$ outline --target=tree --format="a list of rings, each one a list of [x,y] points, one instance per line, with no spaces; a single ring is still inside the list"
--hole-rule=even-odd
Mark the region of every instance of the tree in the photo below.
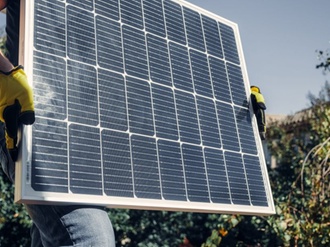
[[[319,68],[323,69],[326,74],[329,70],[330,72],[330,54],[329,50],[325,51],[326,52],[319,50],[317,50],[318,56],[319,61],[320,59],[320,63],[316,65],[316,68],[319,69]]]
[[[296,157],[299,157],[294,167],[296,178],[291,184],[291,189],[288,193],[277,199],[278,210],[280,214],[276,217],[273,217],[273,222],[284,238],[287,245],[296,246],[324,246],[330,244],[330,237],[329,233],[330,221],[330,213],[329,209],[330,201],[330,181],[329,177],[330,171],[330,165],[329,161],[330,151],[330,128],[330,107],[329,102],[321,98],[313,98],[317,100],[312,101],[311,115],[307,126],[311,129],[307,141],[297,140],[295,142],[305,145],[296,145],[290,147],[298,147]],[[319,95],[325,95],[329,93],[329,86],[327,83]]]
[[[30,242],[30,237],[29,230],[31,225],[31,221],[28,215],[25,210],[24,206],[19,204],[14,204],[13,200],[14,198],[14,188],[9,180],[3,173],[0,168],[0,231],[0,247],[10,247],[29,246]]]

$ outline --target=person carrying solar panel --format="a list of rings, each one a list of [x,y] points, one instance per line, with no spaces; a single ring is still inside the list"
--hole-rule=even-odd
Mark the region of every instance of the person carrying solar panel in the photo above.
[[[266,122],[265,113],[266,107],[264,98],[260,91],[259,87],[255,86],[251,86],[250,88],[251,92],[251,101],[254,113],[256,117],[259,133],[261,140],[265,140],[266,139],[265,135],[266,131]]]
[[[0,10],[6,8],[7,21],[6,26],[7,36],[6,47],[8,51],[7,57],[0,51],[0,160],[3,171],[8,177],[11,182],[14,182],[15,164],[18,152],[17,141],[17,135],[18,129],[21,124],[30,125],[34,123],[35,117],[33,98],[33,91],[28,83],[27,78],[22,66],[17,66],[18,62],[19,26],[20,0],[0,0]],[[96,246],[115,247],[114,233],[111,222],[107,214],[102,207],[91,206],[87,205],[34,205],[26,204],[25,207],[33,222],[31,230],[31,247],[52,246]]]

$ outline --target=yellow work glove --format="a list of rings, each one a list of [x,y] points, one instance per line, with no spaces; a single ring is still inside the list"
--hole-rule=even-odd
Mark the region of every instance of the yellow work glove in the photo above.
[[[14,68],[11,72],[5,73],[0,71],[0,121],[3,121],[5,123],[6,131],[6,144],[10,154],[13,161],[17,160],[18,153],[17,142],[17,134],[20,124],[30,125],[34,123],[35,119],[34,107],[33,100],[33,92],[31,88],[28,84],[26,75],[21,66],[19,66]]]

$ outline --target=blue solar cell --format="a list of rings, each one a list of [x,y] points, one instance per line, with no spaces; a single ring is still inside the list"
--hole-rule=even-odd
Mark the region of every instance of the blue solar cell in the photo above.
[[[227,65],[228,75],[231,92],[233,103],[239,106],[246,107],[248,107],[247,96],[241,68],[238,66],[228,63]]]
[[[120,19],[119,16],[119,1],[117,0],[95,0],[95,10],[96,14],[98,14],[104,17],[112,19],[117,21]]]
[[[98,70],[99,96],[99,107],[100,121],[101,127],[115,130],[124,131],[128,130],[127,112],[126,97],[126,91],[124,77],[120,74],[113,73],[105,70],[100,69]]]
[[[165,26],[164,12],[163,11],[162,1],[156,0],[149,0],[147,1],[143,1],[144,17],[146,31],[162,37],[166,37]]]
[[[223,58],[222,44],[221,41],[219,29],[217,22],[217,21],[208,17],[204,15],[202,15],[202,19],[204,34],[206,46],[208,54],[210,54],[220,58]]]
[[[94,6],[92,5],[94,4],[93,0],[67,0],[67,4],[71,5],[84,9],[84,10],[93,11]]]
[[[172,1],[164,1],[164,9],[166,25],[168,39],[184,45],[186,44],[186,37],[185,33],[183,16],[182,9],[180,5]]]
[[[190,55],[192,72],[195,91],[198,94],[208,97],[213,98],[213,93],[208,63],[206,54],[201,53],[193,50],[190,50]]]
[[[172,81],[170,67],[169,59],[168,46],[166,40],[153,35],[147,35],[148,58],[150,71],[150,77],[152,81],[159,83],[161,83],[168,86],[172,86]]]
[[[221,36],[224,54],[226,60],[237,64],[240,64],[240,60],[237,49],[237,45],[235,35],[232,27],[229,26],[222,23],[219,23],[219,25]]]
[[[33,68],[34,66],[33,82],[35,86],[34,92],[35,94],[35,110],[38,112],[39,116],[46,117],[54,119],[63,120],[67,118],[67,106],[66,77],[66,67],[65,60],[61,58],[44,53],[35,51],[34,54]]]
[[[33,165],[31,171],[31,185],[34,190],[39,191],[46,191],[68,193],[68,177],[67,162],[68,158],[67,133],[67,124],[60,121],[49,120],[40,118],[37,118],[33,128],[34,135],[32,140],[33,144],[33,159],[32,161]]]
[[[195,98],[192,94],[184,92],[178,91],[175,94],[177,113],[178,117],[179,131],[180,141],[190,143],[197,144],[201,144],[200,135],[200,131],[198,125],[197,113],[197,109],[196,105]]]
[[[100,67],[111,70],[123,73],[123,52],[122,43],[121,28],[119,23],[105,18],[101,16],[97,16],[96,19],[97,56],[97,62]]]
[[[222,203],[229,204],[231,203],[230,199],[229,184],[227,170],[225,165],[224,160],[223,152],[217,149],[205,148],[204,151],[205,161],[207,172],[211,201],[214,203]]]
[[[115,131],[107,130],[103,130],[101,134],[102,142],[102,148],[103,166],[104,188],[105,193],[110,196],[130,197],[134,197],[133,190],[132,168],[131,164],[130,143],[128,134]]]
[[[169,49],[170,47],[170,59],[172,71],[173,82],[175,87],[189,92],[193,92],[194,91],[193,87],[191,70],[188,51],[186,47],[170,42]]]
[[[197,49],[204,52],[205,50],[204,35],[202,27],[201,18],[200,14],[199,13],[188,8],[184,7],[183,10],[186,30],[188,43],[189,47]]]
[[[182,144],[182,154],[185,170],[185,174],[187,190],[188,198],[190,201],[197,202],[208,202],[210,201],[206,171],[204,163],[202,148],[199,146],[195,146],[188,144]]]
[[[156,132],[156,137],[173,140],[178,140],[178,132],[177,119],[176,115],[175,106],[174,95],[172,89],[160,85],[152,84],[152,95],[153,101],[154,113]]]
[[[215,104],[212,100],[201,97],[197,97],[198,116],[201,130],[202,142],[204,146],[212,147],[217,148],[221,148],[220,131],[218,123],[217,118],[217,114],[215,106]]]
[[[58,1],[54,2],[48,1],[36,1],[35,6],[35,15],[39,17],[34,20],[35,32],[39,34],[34,37],[34,44],[37,50],[46,52],[55,55],[63,57],[66,55],[66,46],[65,9],[65,4]],[[50,24],[49,20],[52,20]]]
[[[126,78],[127,92],[128,110],[129,128],[130,132],[142,134],[150,136],[154,136],[154,128],[152,107],[150,86],[147,82],[133,78],[128,77]]]
[[[95,126],[99,124],[98,110],[97,87],[96,71],[94,67],[71,61],[68,61],[67,73],[68,87],[68,119],[73,122],[87,124]]]
[[[221,135],[222,144],[224,149],[229,150],[236,151],[240,151],[239,139],[238,138],[237,127],[235,121],[235,117],[233,109],[231,105],[226,104],[219,102],[216,103],[216,104],[219,123]]]
[[[69,125],[69,150],[68,148],[69,156],[69,169],[70,173],[69,182],[70,191],[81,194],[102,195],[103,191],[102,178],[101,158],[100,135],[99,128],[95,128],[74,124]]]
[[[120,2],[121,20],[123,23],[139,29],[144,29],[143,20],[142,7],[141,0],[121,0]]]
[[[67,55],[70,59],[86,63],[93,65],[96,65],[96,53],[95,30],[95,24],[94,17],[93,13],[80,9],[74,6],[69,5],[67,8]]]
[[[182,162],[181,151],[179,142],[174,142],[163,140],[159,140],[157,144],[158,146],[158,151],[161,180],[162,190],[163,197],[167,200],[174,200],[185,201],[187,200],[185,179],[184,174],[184,168]]]
[[[248,109],[244,108],[235,107],[235,116],[237,124],[237,126],[242,152],[250,154],[254,154],[256,155],[258,153],[255,138],[253,134],[253,129],[251,115],[250,111]]]
[[[159,168],[157,158],[157,152],[156,143],[154,138],[145,137],[141,136],[133,135],[131,138],[132,156],[133,166],[134,188],[135,195],[139,198],[161,199],[161,192],[160,183]]]
[[[246,172],[244,168],[243,163],[242,157],[240,153],[228,152],[228,151],[224,153],[226,166],[228,175],[229,184],[231,199],[234,204],[245,205],[249,205],[251,204],[247,185],[246,176]]]
[[[212,81],[214,93],[215,98],[218,100],[230,103],[232,102],[232,98],[231,93],[226,66],[225,62],[219,59],[213,57],[209,57],[210,70]]]
[[[146,43],[145,36],[144,32],[135,29],[128,26],[124,26],[123,29],[124,56],[125,66],[125,72],[129,75],[137,77],[144,79],[149,79],[149,75],[148,68],[146,50]]]
[[[243,157],[246,173],[251,201],[251,204],[255,206],[267,206],[268,204],[267,196],[264,189],[263,190],[264,184],[264,182],[262,172],[261,174],[260,160],[258,156],[253,156],[244,154]]]

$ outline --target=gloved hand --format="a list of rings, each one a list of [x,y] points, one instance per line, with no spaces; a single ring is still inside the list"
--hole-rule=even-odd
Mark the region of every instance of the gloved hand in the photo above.
[[[266,140],[266,133],[264,132],[259,132],[261,140]]]
[[[0,73],[0,121],[3,121],[5,123],[6,133],[6,144],[10,154],[13,161],[17,160],[18,153],[17,142],[17,134],[20,124],[30,125],[34,123],[35,119],[34,107],[33,100],[33,92],[31,88],[28,84],[26,75],[21,66],[14,68],[10,73]]]

